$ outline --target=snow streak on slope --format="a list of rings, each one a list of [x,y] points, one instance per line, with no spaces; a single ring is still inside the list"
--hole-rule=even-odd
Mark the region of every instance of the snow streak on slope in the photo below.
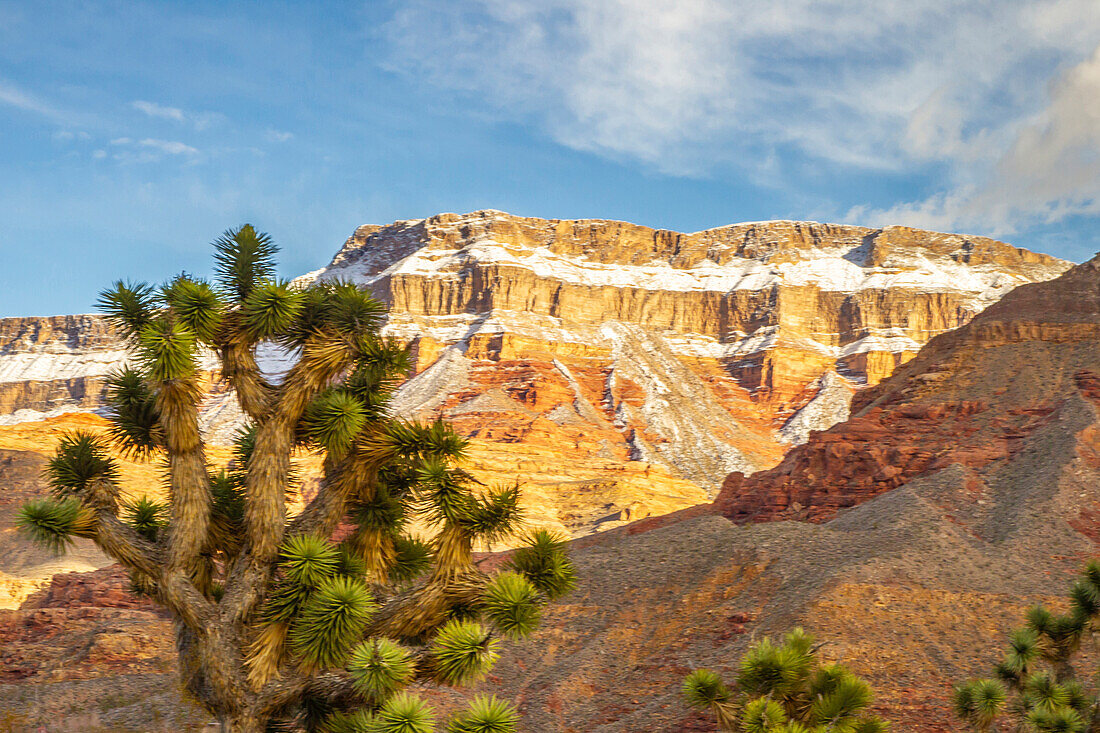
[[[666,345],[642,329],[619,323],[606,323],[601,330],[613,346],[613,377],[622,377],[642,387],[644,398],[640,409],[625,400],[616,398],[614,384],[609,390],[613,408],[624,424],[629,422],[630,413],[636,409],[640,412],[637,422],[645,426],[646,435],[656,436],[657,442],[635,434],[633,438],[638,459],[665,463],[704,488],[715,489],[714,476],[722,472],[740,471],[751,472],[757,468],[744,454],[716,436],[733,428],[731,415],[720,407],[721,402],[705,383],[681,362]]]
[[[849,415],[849,408],[854,392],[854,387],[834,372],[830,371],[821,376],[814,385],[818,391],[809,402],[790,417],[779,431],[783,438],[792,444],[797,445],[807,442],[811,431],[825,430],[847,419]]]

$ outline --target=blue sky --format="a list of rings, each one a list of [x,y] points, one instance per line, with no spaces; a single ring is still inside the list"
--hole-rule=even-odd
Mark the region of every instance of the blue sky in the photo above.
[[[0,316],[87,312],[100,288],[119,277],[157,281],[178,271],[208,272],[210,242],[222,229],[248,221],[271,233],[282,246],[282,274],[291,276],[323,265],[357,225],[491,207],[529,216],[610,218],[687,231],[739,221],[785,218],[881,225],[892,223],[985,234],[1079,261],[1100,249],[1100,19],[1095,0],[772,0],[475,0],[341,3],[215,2],[0,2]]]

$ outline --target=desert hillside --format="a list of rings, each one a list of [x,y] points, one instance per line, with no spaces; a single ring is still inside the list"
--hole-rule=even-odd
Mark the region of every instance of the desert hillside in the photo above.
[[[916,311],[921,298],[955,301],[954,330],[924,334],[917,354],[882,349],[900,364],[892,375],[852,372],[839,344],[827,364],[805,374],[795,402],[784,402],[782,381],[745,388],[735,353],[688,354],[683,344],[721,336],[704,333],[678,339],[669,324],[610,318],[586,326],[586,316],[512,312],[507,330],[492,307],[483,322],[445,333],[430,330],[446,319],[467,318],[457,294],[486,275],[452,243],[441,256],[458,269],[439,268],[420,285],[453,293],[433,300],[442,313],[395,309],[389,328],[417,348],[422,362],[397,399],[405,415],[442,415],[474,438],[473,465],[485,477],[515,469],[508,461],[528,460],[546,514],[570,506],[579,532],[604,529],[572,543],[582,582],[577,592],[549,608],[541,631],[507,651],[489,681],[493,690],[519,702],[528,731],[713,731],[713,723],[684,709],[677,690],[684,671],[703,664],[729,673],[751,640],[801,624],[827,642],[822,653],[865,675],[880,693],[875,707],[904,731],[953,731],[948,695],[951,682],[989,668],[1001,640],[1033,601],[1055,599],[1100,538],[1100,259],[1075,267],[1054,280],[1012,288],[994,305],[989,291],[938,293],[926,282],[909,292],[910,306],[895,313],[849,308],[880,324]],[[96,708],[96,726],[148,725],[150,711],[180,727],[203,718],[175,700],[169,620],[126,594],[124,576],[108,569],[59,576],[15,610],[0,612],[0,706],[23,705],[47,681],[53,694],[34,708],[37,715]],[[651,497],[670,480],[703,490],[677,470],[675,441],[657,439],[663,413],[697,426],[756,424],[755,440],[785,451],[783,410],[839,386],[850,392],[862,384],[846,421],[807,431],[775,466],[751,473],[739,464],[712,477],[721,490],[713,504],[699,496],[635,522],[630,510],[603,522],[592,504]],[[354,277],[390,299],[402,267],[428,269],[406,258],[427,255],[408,241],[377,228],[349,242],[330,268],[307,277]],[[987,241],[967,264],[961,237],[940,249],[900,248],[908,258],[950,267],[1017,268],[1014,281],[1052,277],[1067,265]],[[79,418],[70,415],[7,426],[6,475],[30,492],[47,438]],[[216,389],[209,398],[210,431],[222,430],[235,419]],[[559,318],[554,337],[515,337],[527,319]],[[406,241],[384,269],[364,265],[372,245]],[[651,461],[627,461],[636,434],[650,421]],[[744,359],[794,359],[778,337]],[[640,497],[592,498],[594,485],[621,492],[631,474]],[[780,308],[770,315],[776,332],[807,327],[804,317],[785,322]],[[500,214],[477,214],[485,226],[520,227]],[[687,383],[707,387],[676,407],[676,390]],[[580,349],[564,329],[604,335]],[[845,333],[834,319],[836,340],[867,338],[866,325]],[[429,238],[424,222],[393,226]],[[591,441],[604,443],[603,465],[590,456]],[[848,413],[848,396],[834,400],[837,418]],[[486,239],[462,228],[467,248]],[[526,278],[524,266],[492,276]],[[570,424],[574,443],[556,442]],[[674,249],[693,264],[688,243]],[[613,265],[631,256],[608,250]],[[426,336],[403,330],[416,320]],[[599,465],[617,466],[618,474],[600,474]],[[592,471],[589,484],[575,479],[581,470]],[[869,303],[901,297],[888,291]],[[443,231],[460,220],[441,217]],[[684,289],[677,298],[708,292]],[[538,240],[552,253],[554,238]],[[93,429],[99,417],[80,416]],[[845,297],[866,297],[857,287]]]

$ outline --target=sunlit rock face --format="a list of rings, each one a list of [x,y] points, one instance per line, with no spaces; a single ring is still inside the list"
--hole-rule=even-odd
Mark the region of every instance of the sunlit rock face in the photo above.
[[[343,279],[367,286],[392,306],[385,333],[410,345],[416,368],[395,400],[398,413],[411,418],[444,417],[472,440],[471,469],[486,482],[523,481],[534,520],[581,534],[704,502],[730,472],[750,473],[776,465],[788,448],[846,418],[852,393],[882,380],[932,337],[960,326],[1018,285],[1057,277],[1069,263],[983,238],[934,233],[899,227],[880,229],[786,221],[740,224],[686,234],[603,220],[558,221],[485,211],[358,228],[328,265],[296,282]],[[22,422],[100,406],[104,377],[126,354],[102,320],[92,315],[0,320],[0,424]],[[241,418],[231,395],[213,389],[202,420],[211,443],[229,442]],[[273,375],[286,367],[286,356],[266,347],[260,360]]]

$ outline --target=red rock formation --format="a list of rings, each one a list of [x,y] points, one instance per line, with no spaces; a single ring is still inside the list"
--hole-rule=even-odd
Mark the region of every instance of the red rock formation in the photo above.
[[[1093,401],[1099,389],[1088,357],[1100,337],[1100,291],[1096,284],[1100,260],[1094,260],[1068,272],[1050,285],[1020,287],[960,329],[937,337],[890,378],[855,395],[852,418],[826,431],[812,434],[809,442],[790,451],[775,468],[748,476],[735,472],[726,477],[715,506],[725,515],[738,522],[793,518],[821,521],[834,517],[838,509],[854,506],[921,476],[955,464],[977,471],[1006,460],[1022,447],[1031,433],[1047,424],[1062,403],[1076,395]]]
[[[111,565],[92,572],[54,574],[46,587],[31,595],[21,605],[20,609],[70,609],[87,607],[137,609],[161,613],[161,608],[147,598],[135,595],[131,592],[129,576],[120,565]]]

